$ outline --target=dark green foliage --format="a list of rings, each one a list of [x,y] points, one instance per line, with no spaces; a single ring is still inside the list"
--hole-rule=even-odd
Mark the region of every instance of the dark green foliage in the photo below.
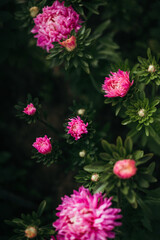
[[[84,171],[92,173],[101,173],[99,183],[98,181],[93,189],[94,192],[103,192],[110,193],[112,197],[117,195],[116,188],[120,192],[127,201],[136,209],[138,203],[137,198],[139,198],[139,192],[143,192],[143,188],[148,188],[152,182],[158,181],[152,175],[156,164],[152,163],[148,167],[140,166],[147,162],[152,158],[153,154],[148,154],[144,155],[144,152],[140,150],[133,151],[133,144],[131,138],[129,137],[126,138],[124,144],[121,138],[122,137],[118,137],[116,141],[116,145],[108,143],[106,140],[102,140],[102,146],[105,152],[99,154],[100,158],[105,162],[95,162],[91,164],[84,167]],[[124,159],[132,159],[136,161],[136,165],[138,168],[136,175],[129,179],[121,179],[116,176],[113,172],[113,168],[115,164],[118,160],[122,160]],[[115,198],[116,201],[119,201],[119,199]],[[79,178],[81,181],[80,177]]]
[[[53,233],[54,235],[54,231],[51,225],[42,226],[41,216],[44,210],[46,205],[46,201],[42,201],[40,205],[37,212],[33,211],[32,214],[26,214],[28,215],[22,214],[21,213],[21,218],[16,218],[12,220],[6,220],[5,222],[13,227],[15,235],[14,235],[9,239],[11,240],[15,240],[26,239],[25,232],[25,230],[29,227],[33,227],[35,228],[37,232],[37,237],[36,235],[33,239],[37,240],[41,240],[47,237],[50,237]]]
[[[95,14],[99,14],[98,8],[100,7],[98,6],[103,6],[107,4],[107,2],[105,2],[102,0],[92,0],[92,3],[91,1],[81,0],[65,0],[65,6],[69,6],[71,5],[75,10],[76,11],[86,19],[87,17],[85,12],[86,8],[88,11],[88,15]]]
[[[156,58],[151,55],[151,50],[149,49],[148,48],[147,53],[148,59],[145,59],[141,57],[138,57],[139,64],[138,64],[137,68],[134,73],[138,75],[139,77],[139,82],[144,82],[145,84],[149,84],[151,81],[157,85],[160,85],[160,79],[159,81],[160,75],[160,67],[158,63],[159,59],[159,57],[156,62]]]
[[[31,15],[30,10],[32,7],[36,7],[38,8],[38,12],[41,12],[43,7],[45,6],[47,0],[35,1],[37,0],[30,0],[25,3],[22,3],[21,5],[21,9],[15,13],[15,17],[19,22],[19,27],[22,28],[29,27],[33,25],[33,17]]]
[[[145,132],[146,136],[149,136],[149,132],[150,126],[154,121],[154,117],[155,119],[157,109],[155,106],[159,104],[160,100],[158,98],[150,102],[148,98],[145,98],[145,96],[144,92],[140,92],[139,94],[135,95],[133,100],[130,101],[130,103],[126,104],[126,110],[125,114],[127,118],[124,120],[122,122],[123,125],[126,125],[132,122],[136,122],[136,130],[139,131],[143,128],[145,128]]]

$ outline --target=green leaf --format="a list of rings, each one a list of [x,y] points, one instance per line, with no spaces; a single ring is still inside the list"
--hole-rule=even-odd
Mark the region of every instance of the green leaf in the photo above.
[[[148,181],[143,178],[139,178],[138,181],[139,186],[143,188],[148,188],[149,186],[149,185]]]
[[[37,213],[39,217],[41,216],[46,206],[46,201],[45,200],[41,202],[38,209]]]
[[[101,142],[103,148],[107,153],[111,153],[112,155],[112,150],[110,144],[107,142],[109,141],[103,140]]]
[[[129,202],[129,203],[134,204],[136,201],[136,195],[134,191],[132,190],[130,190],[128,194],[127,196],[126,194],[126,197]]]
[[[103,193],[108,184],[108,182],[103,182],[105,183],[101,183],[97,184],[93,191],[95,193],[103,192],[101,193]]]
[[[116,144],[118,148],[118,149],[123,146],[123,142],[121,137],[119,135],[116,140]]]
[[[150,61],[152,59],[151,50],[149,47],[147,50],[147,55]]]
[[[127,152],[127,154],[130,154],[131,153],[133,148],[133,144],[132,139],[128,136],[125,141],[124,144],[125,148]]]
[[[136,166],[143,164],[150,160],[153,156],[153,154],[151,153],[147,153],[149,154],[145,154],[144,156],[137,160],[139,161],[136,162]]]
[[[155,162],[153,162],[148,166],[147,171],[147,173],[151,175],[153,174],[155,167]]]
[[[89,10],[93,13],[98,15],[100,13],[94,8],[93,8],[92,4],[88,3],[89,2],[84,2],[83,5]]]
[[[105,170],[105,166],[107,166],[103,163],[101,162],[97,162],[89,165],[86,165],[84,168],[85,171],[89,172],[93,172],[97,173],[102,172]]]
[[[131,121],[130,119],[126,119],[121,122],[122,125],[126,125],[132,122]]]
[[[101,33],[99,34],[103,33],[104,30],[107,29],[111,22],[110,20],[106,20],[106,21],[99,25],[94,32],[94,35],[98,34]]]
[[[137,160],[143,157],[144,153],[142,150],[138,150],[134,152],[133,155],[133,159],[136,160]]]
[[[129,186],[126,186],[120,189],[123,194],[126,195],[127,195],[129,190]]]
[[[117,117],[121,109],[121,104],[117,106],[115,112],[115,114]]]
[[[100,153],[99,155],[102,160],[110,160],[111,159],[111,155],[106,153]]]

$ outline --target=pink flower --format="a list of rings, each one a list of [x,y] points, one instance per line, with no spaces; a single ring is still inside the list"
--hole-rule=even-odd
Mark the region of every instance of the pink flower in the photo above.
[[[52,138],[48,138],[46,134],[44,137],[42,137],[36,138],[36,142],[34,142],[32,146],[37,149],[39,153],[43,154],[47,154],[51,152],[52,150],[52,146],[50,140]]]
[[[86,190],[83,186],[79,188],[79,191],[74,191],[71,197],[65,196],[62,200],[62,204],[56,209],[60,211],[56,214],[59,218],[52,224],[58,232],[57,237],[58,240],[106,240],[109,238],[115,238],[115,234],[113,231],[114,227],[122,225],[120,224],[122,223],[115,221],[123,216],[118,213],[122,210],[115,208],[111,208],[112,202],[111,204],[112,197],[108,199],[103,197],[102,193],[97,193],[92,196],[87,188]]]
[[[61,45],[66,48],[67,51],[73,51],[77,45],[76,44],[76,40],[75,36],[71,36],[70,38],[62,42],[60,42],[60,46]]]
[[[135,165],[136,162],[134,160],[128,159],[123,159],[125,160],[120,160],[115,163],[113,170],[114,174],[118,176],[118,177],[122,179],[126,179],[130,178],[136,174],[137,169]]]
[[[50,240],[56,240],[54,236],[51,236]]]
[[[88,133],[87,129],[88,123],[85,124],[78,115],[77,118],[73,118],[69,119],[71,121],[69,122],[68,123],[67,129],[69,129],[67,134],[72,134],[70,135],[76,139],[74,140],[77,140],[81,138],[82,136],[82,134],[86,134]]]
[[[48,51],[52,48],[54,47],[53,42],[60,42],[60,40],[64,40],[67,39],[73,29],[77,32],[81,27],[80,23],[83,23],[80,19],[79,14],[77,14],[71,6],[67,7],[64,6],[64,2],[61,3],[57,0],[52,4],[54,5],[50,6],[47,6],[43,8],[43,12],[42,13],[37,15],[34,19],[35,26],[34,27],[31,31],[34,35],[36,33],[35,38],[37,38],[37,46],[42,47],[42,48],[47,50]]]
[[[102,84],[102,89],[103,89],[106,95],[103,96],[108,97],[124,97],[127,93],[129,90],[129,89],[133,84],[134,80],[131,81],[133,82],[130,82],[129,77],[129,73],[126,71],[127,72],[121,71],[119,68],[118,72],[111,72],[111,76],[110,74],[109,77],[106,77],[103,86]]]
[[[26,108],[25,107],[23,112],[28,115],[34,115],[36,111],[36,109],[32,103],[28,104]]]

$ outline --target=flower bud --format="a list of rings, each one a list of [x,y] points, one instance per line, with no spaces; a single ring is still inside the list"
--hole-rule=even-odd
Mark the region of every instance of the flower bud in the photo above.
[[[85,112],[85,109],[80,109],[77,111],[78,115],[82,115],[83,116]]]
[[[136,162],[134,160],[128,159],[123,159],[125,160],[120,160],[115,163],[113,170],[114,174],[118,176],[119,178],[124,179],[128,179],[135,175],[137,170],[136,165],[135,166]]]
[[[32,18],[36,17],[39,11],[39,8],[36,6],[34,6],[29,9],[30,13],[30,15]]]
[[[99,180],[99,174],[95,173],[93,175],[92,173],[91,180],[91,181],[96,182]]]
[[[138,111],[138,115],[141,117],[144,117],[145,113],[145,109],[141,109]]]
[[[152,73],[155,72],[155,68],[154,65],[149,65],[148,70],[148,72]]]
[[[61,45],[66,48],[67,51],[72,51],[76,48],[77,44],[76,45],[76,40],[75,36],[71,36],[70,38],[62,42],[60,42],[60,46]]]
[[[87,151],[83,150],[79,152],[79,156],[82,158],[85,157],[86,153],[86,152]]]
[[[25,230],[25,236],[30,239],[35,238],[37,235],[37,229],[34,227],[30,226],[26,228],[28,229]]]

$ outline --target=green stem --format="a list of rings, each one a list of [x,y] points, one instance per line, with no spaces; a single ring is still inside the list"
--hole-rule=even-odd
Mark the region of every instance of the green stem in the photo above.
[[[100,88],[98,86],[95,80],[91,74],[89,74],[90,78],[95,89],[100,93],[102,93]]]
[[[52,125],[45,121],[41,119],[38,120],[45,125],[45,126],[49,128],[54,132],[57,134],[59,134],[58,130],[52,126]]]

